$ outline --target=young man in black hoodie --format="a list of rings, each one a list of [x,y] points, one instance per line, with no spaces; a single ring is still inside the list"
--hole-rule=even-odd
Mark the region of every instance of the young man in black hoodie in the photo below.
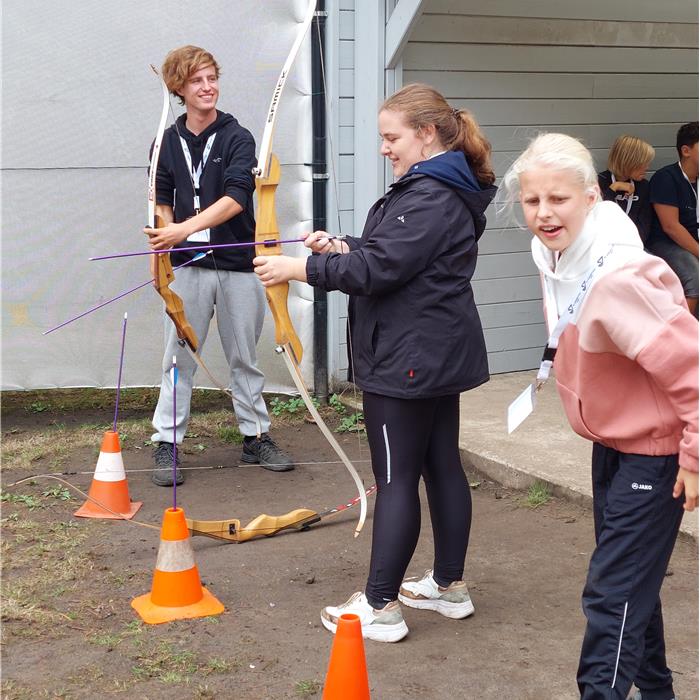
[[[185,106],[186,112],[165,132],[158,161],[156,185],[156,210],[165,223],[164,228],[145,229],[154,250],[170,250],[173,267],[189,261],[196,252],[177,252],[177,247],[254,241],[255,226],[253,200],[255,185],[252,172],[256,164],[254,137],[232,116],[217,110],[219,67],[212,54],[196,46],[185,46],[168,53],[161,71],[168,90]],[[256,364],[256,344],[261,333],[265,310],[264,291],[252,271],[253,248],[221,248],[179,270],[171,288],[182,298],[186,315],[202,346],[206,338],[211,318],[216,309],[218,330],[229,366],[234,408],[244,440],[242,460],[275,471],[293,470],[293,462],[268,435],[270,421],[262,395],[264,377]],[[172,486],[173,432],[175,426],[177,443],[182,443],[187,427],[196,362],[179,344],[175,326],[166,317],[166,345],[160,394],[153,420],[155,448],[152,481],[159,486]],[[173,385],[169,372],[175,354],[179,372],[177,386],[177,417],[173,420]],[[184,474],[177,469],[176,483],[184,482]],[[155,256],[151,256],[154,273]]]

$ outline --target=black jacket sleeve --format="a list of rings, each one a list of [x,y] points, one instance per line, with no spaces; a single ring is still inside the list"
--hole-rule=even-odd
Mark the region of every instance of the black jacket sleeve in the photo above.
[[[307,261],[307,279],[309,284],[328,290],[337,290],[356,296],[371,296],[387,294],[393,292],[426,268],[444,249],[450,234],[449,217],[443,215],[455,206],[449,201],[454,195],[447,189],[435,191],[421,188],[412,188],[388,204],[385,211],[377,210],[374,215],[382,217],[362,242],[361,247],[346,254],[327,254],[309,257]],[[471,235],[475,235],[472,224]]]
[[[251,134],[244,130],[239,138],[233,139],[226,155],[226,162],[224,172],[224,195],[228,196],[235,200],[244,209],[247,201],[252,201],[251,196],[255,188],[255,182],[253,171],[257,163],[255,153],[255,143]]]

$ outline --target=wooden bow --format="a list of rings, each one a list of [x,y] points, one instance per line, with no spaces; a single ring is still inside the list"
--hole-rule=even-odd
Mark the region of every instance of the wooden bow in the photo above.
[[[348,509],[357,504],[362,499],[359,495],[348,502],[320,512],[302,508],[294,510],[279,516],[270,516],[262,513],[242,528],[240,519],[214,520],[203,520],[185,519],[191,535],[196,536],[204,536],[223,541],[235,543],[240,543],[261,537],[271,537],[285,530],[295,530],[302,531],[307,530],[313,525],[328,517]],[[377,487],[374,485],[364,491],[363,495],[367,498],[375,492]]]
[[[254,172],[256,179],[257,208],[255,240],[259,244],[256,248],[256,255],[281,255],[281,245],[270,245],[269,241],[280,241],[280,236],[275,215],[275,194],[280,178],[279,161],[272,152],[272,141],[278,105],[288,76],[316,10],[316,0],[310,0],[303,24],[282,69],[273,93],[261,142],[258,166]],[[302,345],[290,319],[288,308],[289,283],[282,283],[265,288],[267,300],[274,319],[277,350],[283,357],[293,381],[309,412],[321,431],[352,477],[358,490],[358,500],[360,504],[360,515],[355,531],[355,537],[361,532],[367,514],[367,495],[362,481],[352,463],[318,412],[305,386],[299,365],[303,354]],[[314,516],[312,511],[295,511],[296,516],[288,514],[291,520]],[[312,513],[306,516],[299,513]]]
[[[193,353],[197,353],[199,342],[196,334],[187,320],[182,299],[168,287],[175,279],[170,257],[170,252],[155,254],[155,289],[164,300],[166,312],[173,322],[177,332],[178,338],[186,343]],[[162,87],[163,95],[163,104],[157,133],[154,141],[149,168],[148,189],[148,227],[153,228],[161,228],[165,226],[163,219],[156,214],[156,184],[157,168],[169,107],[169,95],[167,86],[155,67],[151,65],[152,69],[159,79]]]

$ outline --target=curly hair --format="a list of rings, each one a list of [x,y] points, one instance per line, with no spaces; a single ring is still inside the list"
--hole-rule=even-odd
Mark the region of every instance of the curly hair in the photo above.
[[[180,104],[184,104],[181,92],[188,79],[197,71],[210,65],[214,67],[218,80],[220,73],[220,67],[211,53],[199,47],[191,45],[187,45],[173,50],[168,53],[162,66],[162,77],[168,89],[172,95],[178,98]]]

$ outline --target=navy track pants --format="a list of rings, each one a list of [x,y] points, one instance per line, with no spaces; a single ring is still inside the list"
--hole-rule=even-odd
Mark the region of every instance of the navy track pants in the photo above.
[[[592,460],[595,533],[597,546],[593,553],[582,598],[583,608],[587,621],[577,677],[582,700],[624,700],[634,683],[641,691],[643,700],[671,700],[674,696],[671,672],[666,663],[663,621],[659,595],[683,514],[683,498],[673,499],[672,492],[678,470],[678,455],[654,456],[625,453],[594,443]]]

